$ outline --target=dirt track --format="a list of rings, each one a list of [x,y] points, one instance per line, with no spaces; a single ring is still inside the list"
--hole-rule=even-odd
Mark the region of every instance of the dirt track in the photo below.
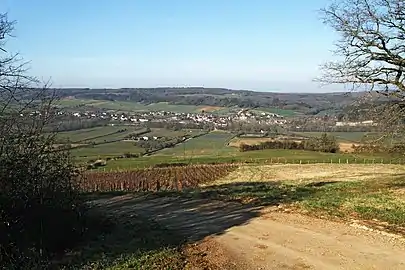
[[[234,203],[230,203],[201,199],[190,199],[170,197],[154,198],[143,198],[128,196],[123,196],[97,201],[105,209],[126,215],[137,214],[146,215],[160,223],[185,235],[192,241],[205,240],[202,245],[207,249],[214,246],[217,252],[211,254],[208,249],[206,258],[223,262],[215,269],[405,269],[405,241],[375,232],[349,226],[345,224],[312,218],[298,214],[281,213],[261,208],[253,208]],[[218,258],[218,248],[221,248],[220,256],[227,256],[228,260]]]
[[[246,263],[246,269],[405,269],[405,249],[402,241],[380,235],[375,232],[368,232],[342,224],[311,218],[297,214],[286,214],[273,212],[256,219],[246,225],[229,229],[224,235],[217,237],[217,241],[229,250],[234,257],[243,258]]]

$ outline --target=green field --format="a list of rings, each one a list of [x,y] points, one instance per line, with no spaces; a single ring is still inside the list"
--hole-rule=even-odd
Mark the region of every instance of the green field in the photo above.
[[[71,154],[77,159],[82,161],[90,159],[94,159],[112,157],[119,156],[128,153],[135,154],[140,153],[144,151],[144,149],[135,146],[134,142],[118,141],[119,142],[105,143],[98,145],[72,149]]]
[[[145,136],[149,136],[166,137],[174,137],[183,136],[187,134],[193,136],[201,133],[203,131],[199,130],[186,129],[178,130],[172,130],[161,128],[153,128],[150,130],[152,131],[147,134],[145,134]]]
[[[297,112],[293,111],[294,110],[290,110],[275,108],[259,108],[252,110],[259,113],[263,112],[272,113],[278,114],[282,116],[288,117],[297,115]]]
[[[121,156],[126,153],[136,154],[143,153],[145,149],[135,146],[135,142],[129,141],[123,141],[128,134],[143,132],[147,130],[138,127],[130,126],[105,126],[103,127],[98,127],[86,129],[64,132],[59,133],[57,138],[61,140],[68,140],[77,145],[71,152],[72,156],[81,161],[92,159]],[[201,134],[202,130],[181,130],[177,131],[165,129],[154,128],[148,133],[143,134],[143,136],[171,137],[186,136],[184,135],[194,136]],[[125,129],[125,131],[121,132],[116,132]],[[91,143],[96,143],[97,145],[91,145]]]
[[[328,132],[326,133],[335,136],[339,142],[358,142],[369,132]],[[294,134],[301,136],[308,137],[319,137],[324,133],[322,132],[295,132]]]
[[[120,111],[168,111],[182,113],[193,113],[200,112],[205,106],[183,105],[174,105],[164,102],[148,104],[148,105],[136,102],[120,101],[97,100],[85,99],[63,99],[58,102],[58,106],[59,105],[63,107],[74,107],[83,105],[101,109]]]
[[[235,149],[228,147],[227,142],[235,136],[231,133],[223,132],[211,132],[211,133],[192,139],[190,139],[184,143],[179,144],[172,148],[165,149],[157,152],[155,155],[162,156],[170,156],[175,157],[184,156],[188,157],[199,156],[211,156],[215,157],[224,154],[230,153],[235,151]]]
[[[97,127],[85,129],[71,131],[61,132],[57,134],[57,139],[62,140],[68,140],[74,143],[78,143],[93,142],[97,143],[102,142],[120,139],[122,139],[129,134],[136,132],[141,132],[145,130],[138,127],[130,126],[104,126],[100,127]],[[121,130],[126,130],[122,132],[117,132]]]
[[[242,152],[238,152],[238,148],[228,146],[228,142],[234,137],[234,134],[226,132],[215,131],[195,138],[189,139],[183,143],[181,143],[172,148],[168,148],[158,151],[151,155],[137,158],[126,158],[108,161],[107,166],[102,169],[108,170],[144,167],[152,166],[156,164],[165,163],[216,163],[231,162],[274,163],[278,162],[285,163],[311,163],[320,162],[347,163],[357,163],[388,162],[399,163],[398,159],[384,155],[373,156],[344,153],[334,154],[309,151],[277,149]],[[107,126],[60,133],[61,138],[68,138],[73,142],[78,144],[91,142],[100,143],[97,145],[86,145],[72,149],[71,153],[76,160],[82,162],[95,159],[122,156],[129,153],[134,154],[144,153],[145,149],[135,146],[135,143],[130,141],[123,141],[123,138],[130,133],[143,131],[130,126]],[[144,136],[172,137],[183,136],[186,134],[194,136],[201,134],[202,130],[184,130],[176,131],[156,128],[152,130]],[[360,139],[364,133],[360,132],[337,132],[332,134],[337,136],[340,141],[348,141],[353,142]],[[297,133],[297,134],[307,136],[318,136],[322,133],[316,132]],[[113,133],[125,128],[128,130],[118,133]]]
[[[233,149],[220,152],[216,155],[205,155],[185,156],[181,154],[168,156],[162,155],[156,155],[110,161],[106,164],[108,165],[101,170],[133,169],[152,166],[157,164],[168,163],[185,163],[196,164],[219,163],[237,162],[262,163],[286,163],[290,164],[325,163],[357,163],[361,164],[365,163],[369,164],[376,163],[384,163],[403,164],[405,159],[384,155],[362,155],[341,153],[337,154],[331,153],[326,153],[311,151],[282,149],[272,150],[263,150],[243,152],[236,151],[234,147]]]

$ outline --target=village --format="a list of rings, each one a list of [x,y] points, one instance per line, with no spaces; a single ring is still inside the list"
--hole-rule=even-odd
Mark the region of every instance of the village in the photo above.
[[[217,128],[226,127],[233,122],[257,122],[261,124],[277,125],[281,126],[287,124],[287,119],[279,114],[264,112],[257,112],[246,109],[242,109],[237,111],[222,115],[204,112],[196,113],[184,113],[164,111],[136,112],[122,112],[120,113],[108,111],[92,111],[68,112],[62,112],[65,114],[69,114],[74,117],[86,119],[91,119],[110,120],[112,125],[115,122],[123,124],[161,123],[195,124],[199,125],[204,124],[210,124]]]

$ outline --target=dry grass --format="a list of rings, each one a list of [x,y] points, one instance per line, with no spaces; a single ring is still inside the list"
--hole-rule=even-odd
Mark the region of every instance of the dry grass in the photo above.
[[[223,109],[223,107],[215,106],[206,106],[199,109],[200,112],[204,111],[207,112],[212,112]]]
[[[381,178],[393,177],[396,175],[405,173],[405,167],[401,165],[371,164],[308,164],[303,165],[295,164],[287,164],[285,165],[278,165],[242,166],[224,178],[213,183],[216,184],[220,184],[240,182],[254,182],[277,181],[285,181],[297,183],[305,183],[321,181],[355,181],[373,179],[383,177]]]
[[[285,165],[250,166],[244,165],[224,178],[201,188],[203,195],[211,195],[218,199],[235,200],[239,202],[260,205],[276,205],[323,218],[343,219],[350,222],[354,220],[373,228],[394,233],[405,236],[405,169],[404,165],[364,164],[318,164],[300,165],[289,164]]]
[[[349,143],[341,142],[339,144],[340,151],[343,152],[350,153],[354,152],[354,150],[352,146],[353,146],[353,143]],[[361,144],[356,144],[358,143],[354,144],[355,146],[359,146]]]

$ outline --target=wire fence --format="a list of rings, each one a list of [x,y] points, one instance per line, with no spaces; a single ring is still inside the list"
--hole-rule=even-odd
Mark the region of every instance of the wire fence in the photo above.
[[[199,165],[228,164],[232,164],[241,166],[246,165],[264,165],[299,164],[303,165],[310,164],[353,164],[376,165],[380,164],[405,165],[405,158],[358,158],[346,158],[312,159],[302,159],[286,158],[281,157],[277,158],[269,158],[271,159],[256,158],[241,160],[232,160],[224,161],[212,162],[191,161],[190,163],[186,163],[178,162],[168,163],[167,167],[174,166],[184,167],[191,166]],[[133,166],[129,165],[121,167],[102,167],[89,171],[98,172],[108,172],[127,171],[138,170],[147,168],[151,169],[160,167],[159,164],[152,164],[145,166],[140,167],[139,165],[134,162]]]

